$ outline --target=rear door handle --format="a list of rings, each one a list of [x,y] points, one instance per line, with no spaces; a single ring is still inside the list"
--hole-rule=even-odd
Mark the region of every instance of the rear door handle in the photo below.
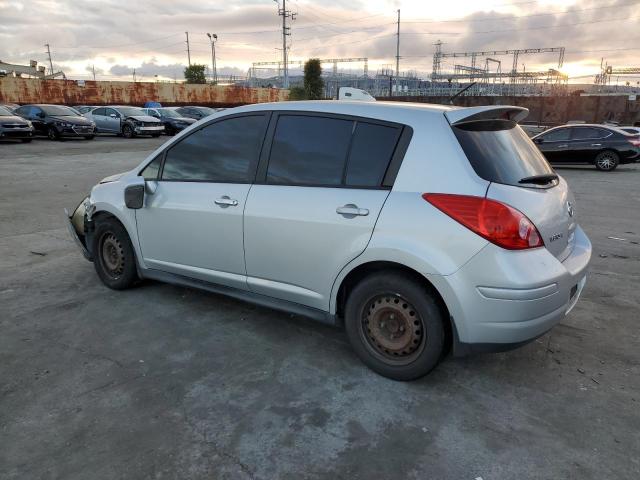
[[[348,217],[361,216],[366,216],[369,214],[369,210],[367,209],[357,207],[357,205],[353,204],[347,204],[337,208],[336,211],[338,214],[343,215]]]
[[[226,195],[219,198],[214,201],[215,204],[225,208],[229,206],[236,206],[238,205],[238,201],[234,199],[231,199],[228,195],[227,197]]]

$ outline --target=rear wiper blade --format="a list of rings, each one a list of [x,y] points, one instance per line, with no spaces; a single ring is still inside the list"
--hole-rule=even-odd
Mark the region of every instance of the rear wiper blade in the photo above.
[[[517,183],[522,184],[538,184],[542,185],[550,183],[559,179],[558,174],[540,174],[542,175],[537,175],[523,178]]]

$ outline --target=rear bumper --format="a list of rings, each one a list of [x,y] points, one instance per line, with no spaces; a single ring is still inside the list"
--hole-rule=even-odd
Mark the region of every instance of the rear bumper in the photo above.
[[[587,268],[591,257],[591,244],[581,228],[577,227],[575,234],[575,246],[571,253],[562,263],[544,248],[522,251],[507,251],[492,244],[488,245],[457,272],[448,276],[428,276],[443,296],[452,317],[454,326],[454,353],[461,354],[483,351],[502,351],[517,347],[538,338],[563,319],[575,306],[586,283]]]

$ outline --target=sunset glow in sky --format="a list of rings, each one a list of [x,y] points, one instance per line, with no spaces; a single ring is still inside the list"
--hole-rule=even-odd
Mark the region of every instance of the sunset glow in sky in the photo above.
[[[290,39],[290,59],[302,60],[312,57],[369,57],[371,71],[395,63],[396,9],[401,8],[401,70],[412,70],[425,77],[431,72],[434,42],[443,41],[443,52],[565,46],[566,51],[564,71],[576,80],[590,83],[599,70],[601,58],[616,66],[638,66],[640,62],[640,1],[624,0],[407,0],[401,1],[289,0],[286,7],[297,14]],[[220,37],[216,46],[218,70],[223,74],[245,75],[252,61],[279,61],[281,54],[281,22],[274,0],[188,0],[141,0],[126,2],[119,0],[0,0],[0,60],[26,64],[31,58],[47,66],[44,43],[50,43],[56,70],[61,69],[71,78],[92,78],[91,68],[95,65],[97,80],[129,79],[135,67],[138,80],[181,78],[187,58],[184,32],[189,30],[193,62],[211,65],[211,52],[207,32],[215,33]],[[520,60],[527,70],[544,70],[556,66],[557,56],[523,56]],[[453,59],[444,59],[443,69],[453,69]],[[503,70],[511,67],[509,58],[505,56]],[[353,64],[354,73],[362,64]]]

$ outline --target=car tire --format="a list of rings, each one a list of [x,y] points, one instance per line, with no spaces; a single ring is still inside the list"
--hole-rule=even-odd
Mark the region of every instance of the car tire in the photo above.
[[[28,143],[32,142],[32,139],[30,138],[24,138],[26,139],[21,139],[21,142],[24,143]]]
[[[600,171],[612,171],[616,169],[619,164],[619,155],[615,152],[610,150],[606,150],[598,154],[595,159],[595,164],[596,168]]]
[[[95,135],[91,135],[83,137],[87,140],[93,140],[95,137]]]
[[[135,132],[134,131],[130,125],[124,125],[122,131],[123,136],[128,139],[132,138],[135,136]]]
[[[432,292],[414,278],[401,272],[374,273],[360,281],[353,289],[347,299],[345,310],[345,328],[349,341],[359,358],[370,368],[381,375],[396,380],[407,381],[419,378],[430,372],[439,362],[442,357],[445,345],[444,317]]]
[[[92,249],[94,267],[101,281],[108,287],[115,290],[121,290],[131,287],[137,279],[137,274],[135,254],[129,236],[120,222],[113,218],[108,218],[98,223],[94,232]]]
[[[50,126],[47,131],[47,136],[50,140],[55,141],[60,140],[60,135],[56,128],[52,126]]]

